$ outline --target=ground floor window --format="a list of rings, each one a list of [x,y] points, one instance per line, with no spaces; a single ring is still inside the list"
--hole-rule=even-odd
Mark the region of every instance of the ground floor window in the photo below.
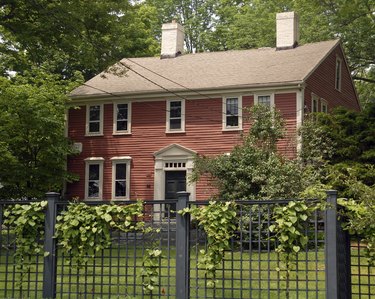
[[[85,159],[86,166],[85,169],[85,199],[89,199],[98,200],[102,199],[103,179],[103,165],[104,159],[100,157],[93,157]]]
[[[124,157],[114,157],[110,160],[112,160],[112,198],[116,200],[126,200],[130,198],[130,169],[131,157],[126,156]]]

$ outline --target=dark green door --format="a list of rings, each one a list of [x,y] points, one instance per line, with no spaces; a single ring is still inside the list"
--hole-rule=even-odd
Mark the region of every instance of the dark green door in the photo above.
[[[165,198],[166,200],[173,199],[177,199],[177,192],[184,191],[186,191],[186,171],[166,171],[165,174]],[[167,217],[169,212],[171,217],[175,217],[175,212],[170,212],[176,210],[176,204],[166,204],[166,215]]]

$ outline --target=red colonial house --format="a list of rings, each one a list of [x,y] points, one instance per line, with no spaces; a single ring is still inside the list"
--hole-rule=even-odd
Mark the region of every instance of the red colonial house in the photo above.
[[[302,45],[298,45],[298,16],[293,12],[277,14],[277,47],[235,51],[183,54],[184,29],[177,23],[164,24],[162,32],[162,48],[161,57],[123,59],[118,66],[125,68],[127,74],[118,76],[112,73],[98,75],[73,91],[71,95],[72,105],[68,112],[68,137],[74,141],[79,154],[68,159],[68,170],[81,176],[79,181],[66,185],[66,198],[78,197],[87,200],[171,199],[177,191],[185,190],[191,193],[191,199],[207,199],[211,193],[205,182],[189,183],[186,177],[192,172],[194,154],[215,155],[230,152],[234,145],[241,141],[241,134],[249,129],[249,124],[243,116],[244,108],[257,104],[269,105],[280,110],[286,121],[288,137],[278,143],[280,152],[292,158],[297,152],[296,140],[297,128],[303,123],[304,112],[317,111],[327,112],[339,104],[358,111],[359,103],[340,41],[334,40]]]

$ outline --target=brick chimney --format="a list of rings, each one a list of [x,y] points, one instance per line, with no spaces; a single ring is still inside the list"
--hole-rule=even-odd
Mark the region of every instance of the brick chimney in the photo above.
[[[162,24],[162,31],[161,54],[161,59],[166,58],[173,58],[178,56],[182,54],[184,49],[184,30],[183,26],[178,23],[173,19],[172,23]]]
[[[276,16],[276,46],[277,50],[281,50],[294,48],[298,45],[299,39],[299,19],[298,15],[294,12],[286,12],[282,13],[278,13]]]

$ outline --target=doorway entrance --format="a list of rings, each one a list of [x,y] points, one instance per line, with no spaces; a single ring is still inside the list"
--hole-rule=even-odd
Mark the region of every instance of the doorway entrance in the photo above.
[[[177,199],[177,193],[181,191],[186,191],[186,171],[165,171],[165,199],[168,200],[173,199]],[[165,216],[169,216],[174,218],[176,215],[176,204],[174,203],[169,203],[165,205]]]

